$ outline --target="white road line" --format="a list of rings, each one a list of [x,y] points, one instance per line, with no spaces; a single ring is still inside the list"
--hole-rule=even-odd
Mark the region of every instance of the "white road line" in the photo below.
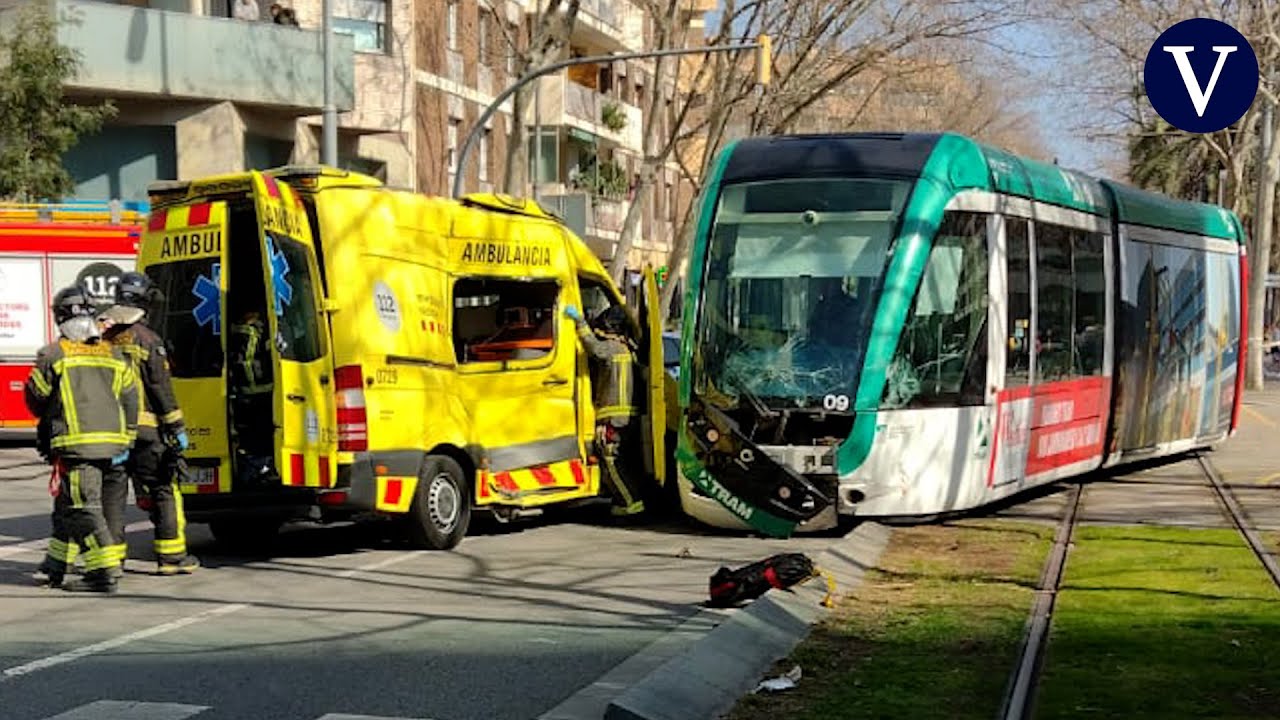
[[[430,720],[422,718],[391,717],[385,716],[356,715],[346,714],[336,714],[330,713],[317,718],[317,720]]]
[[[138,640],[149,638],[216,617],[230,614],[253,606],[253,603],[237,603],[218,607],[156,626],[124,635],[10,668],[4,670],[0,682],[32,673],[120,647]],[[402,554],[342,572],[333,577],[348,579],[362,573],[371,572],[408,560],[421,554],[415,551]]]
[[[47,547],[48,539],[41,539],[0,546],[0,560],[31,552],[38,552],[43,553]],[[126,534],[132,533],[151,528],[151,521],[139,521],[126,525],[125,530]]]
[[[345,579],[349,579],[363,573],[377,571],[422,555],[420,551],[410,551],[402,554],[393,556],[368,565],[355,568],[335,574],[334,577]]]
[[[103,700],[80,706],[70,711],[43,719],[45,720],[184,720],[207,710],[209,706],[197,706],[172,703],[132,702]]]

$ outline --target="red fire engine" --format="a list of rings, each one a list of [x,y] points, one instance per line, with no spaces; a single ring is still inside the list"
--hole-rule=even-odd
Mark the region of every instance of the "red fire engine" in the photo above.
[[[57,333],[49,308],[51,298],[59,289],[79,283],[98,303],[109,304],[119,275],[133,269],[140,235],[146,223],[147,204],[112,202],[71,202],[56,204],[22,204],[0,203],[0,432],[29,434],[36,423],[25,407],[22,388],[38,349],[55,338]]]

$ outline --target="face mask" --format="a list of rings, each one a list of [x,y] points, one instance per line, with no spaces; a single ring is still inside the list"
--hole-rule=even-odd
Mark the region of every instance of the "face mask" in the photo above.
[[[79,315],[70,318],[60,324],[59,330],[63,337],[73,342],[85,342],[97,339],[101,337],[97,321],[91,316]]]

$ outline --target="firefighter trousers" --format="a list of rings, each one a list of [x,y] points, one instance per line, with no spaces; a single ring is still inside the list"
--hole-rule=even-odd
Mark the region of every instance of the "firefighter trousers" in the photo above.
[[[177,486],[172,468],[165,461],[166,446],[159,440],[140,436],[134,446],[126,466],[133,483],[135,496],[147,511],[154,528],[153,548],[160,563],[177,563],[187,556],[185,536],[186,524],[181,492]]]
[[[618,515],[631,515],[643,512],[644,508],[638,480],[644,472],[637,469],[637,460],[641,459],[642,440],[638,431],[638,423],[632,422],[625,426],[617,427],[607,422],[597,424],[596,443],[603,467],[603,478],[613,497],[614,513]]]
[[[116,549],[104,510],[106,497],[125,497],[118,490],[123,487],[127,493],[126,476],[122,468],[103,461],[69,463],[64,466],[58,494],[55,498],[52,516],[53,533],[47,550],[46,568],[55,574],[65,574],[78,555],[83,553],[85,573],[102,574],[119,567],[121,559]]]

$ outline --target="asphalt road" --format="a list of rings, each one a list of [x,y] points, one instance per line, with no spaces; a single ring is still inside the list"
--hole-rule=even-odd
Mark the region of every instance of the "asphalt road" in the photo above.
[[[0,715],[6,720],[233,720],[529,720],[548,712],[701,610],[709,576],[720,564],[739,565],[786,549],[820,553],[830,537],[774,541],[676,526],[627,528],[573,521],[482,530],[449,554],[405,550],[358,526],[288,528],[269,558],[221,555],[204,525],[191,526],[188,541],[207,566],[191,577],[164,578],[151,576],[150,525],[136,508],[130,517],[130,567],[116,596],[83,596],[33,586],[29,575],[41,558],[48,525],[47,470],[29,450],[0,448]]]

